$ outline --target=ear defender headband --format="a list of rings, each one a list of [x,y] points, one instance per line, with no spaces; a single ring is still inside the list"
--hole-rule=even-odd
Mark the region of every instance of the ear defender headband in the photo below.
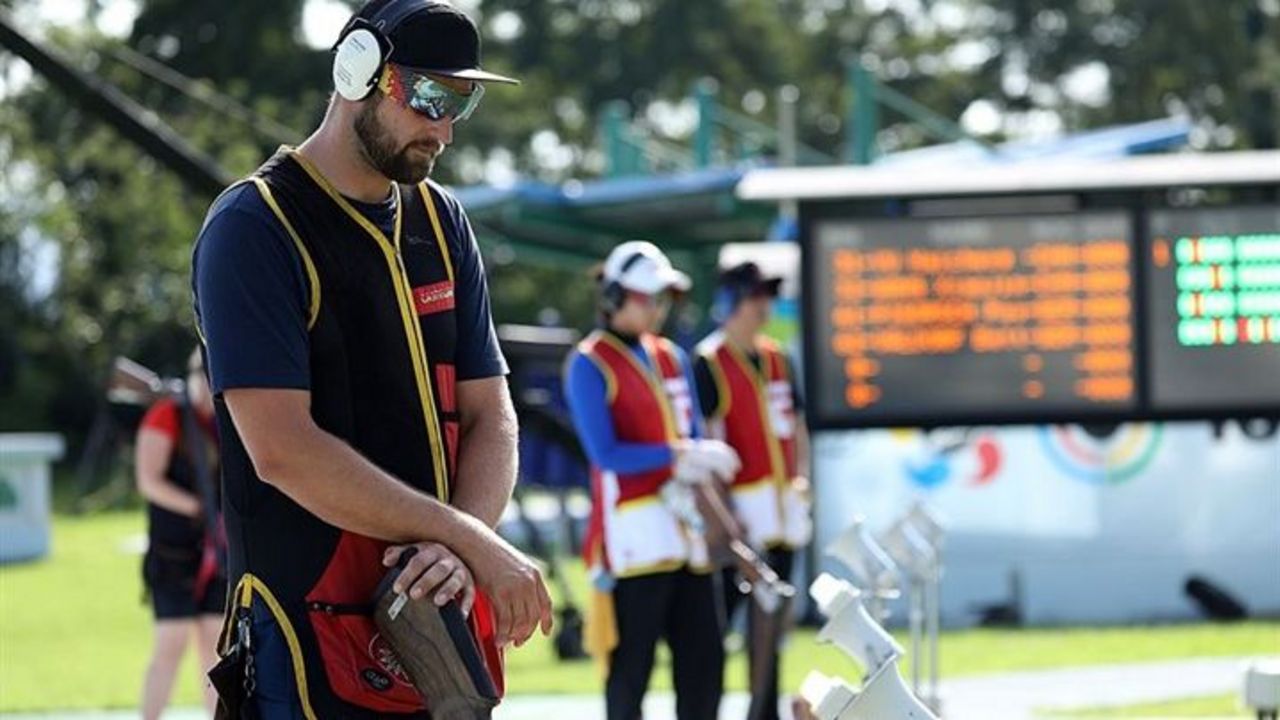
[[[723,325],[734,312],[743,299],[743,294],[740,289],[727,284],[719,287],[715,293],[711,309],[711,315],[714,322]]]
[[[344,29],[334,47],[333,81],[336,92],[345,99],[351,101],[361,101],[368,97],[376,87],[388,59],[394,47],[389,38],[390,34],[408,17],[423,7],[421,0],[390,0],[370,19],[354,17]]]
[[[618,279],[606,281],[601,291],[601,306],[604,311],[611,314],[619,311],[625,302],[627,290],[621,284]],[[618,271],[619,279],[629,269],[645,257],[643,253],[635,253],[627,258]]]

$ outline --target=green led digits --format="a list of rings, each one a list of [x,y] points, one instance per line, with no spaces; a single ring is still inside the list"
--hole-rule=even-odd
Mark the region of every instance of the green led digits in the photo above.
[[[1244,344],[1280,343],[1280,233],[1254,233],[1235,236],[1225,235],[1179,237],[1174,244],[1176,267],[1174,278],[1177,289],[1178,337],[1180,344],[1190,347]]]

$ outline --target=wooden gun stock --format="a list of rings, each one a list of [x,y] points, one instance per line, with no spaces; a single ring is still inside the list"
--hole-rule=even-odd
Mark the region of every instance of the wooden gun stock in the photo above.
[[[432,718],[436,720],[489,720],[499,700],[498,692],[486,666],[480,650],[456,601],[452,600],[441,608],[429,600],[409,600],[391,590],[393,582],[414,552],[405,551],[397,565],[386,573],[375,594],[374,607],[374,622],[397,655],[402,666],[427,704]]]

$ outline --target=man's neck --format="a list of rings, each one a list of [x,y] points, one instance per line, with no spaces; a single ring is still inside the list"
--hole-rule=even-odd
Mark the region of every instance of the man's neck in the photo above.
[[[326,117],[325,122],[297,148],[298,152],[313,164],[330,184],[342,195],[365,203],[377,203],[386,200],[391,190],[391,181],[368,165],[350,134],[337,130],[333,117]]]

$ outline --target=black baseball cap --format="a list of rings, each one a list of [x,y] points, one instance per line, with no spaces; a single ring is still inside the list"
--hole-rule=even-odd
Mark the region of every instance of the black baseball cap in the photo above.
[[[516,79],[483,70],[480,66],[481,42],[479,31],[471,18],[447,2],[436,0],[369,0],[357,12],[352,21],[359,19],[377,25],[393,46],[388,61],[418,72],[479,82],[520,83]],[[397,17],[403,18],[390,29],[386,29],[387,20]],[[393,4],[407,6],[402,8],[392,8]]]
[[[767,278],[756,263],[747,261],[734,266],[723,271],[719,278],[719,285],[723,288],[733,291],[737,297],[743,298],[752,297],[778,297],[783,278],[779,277]]]

